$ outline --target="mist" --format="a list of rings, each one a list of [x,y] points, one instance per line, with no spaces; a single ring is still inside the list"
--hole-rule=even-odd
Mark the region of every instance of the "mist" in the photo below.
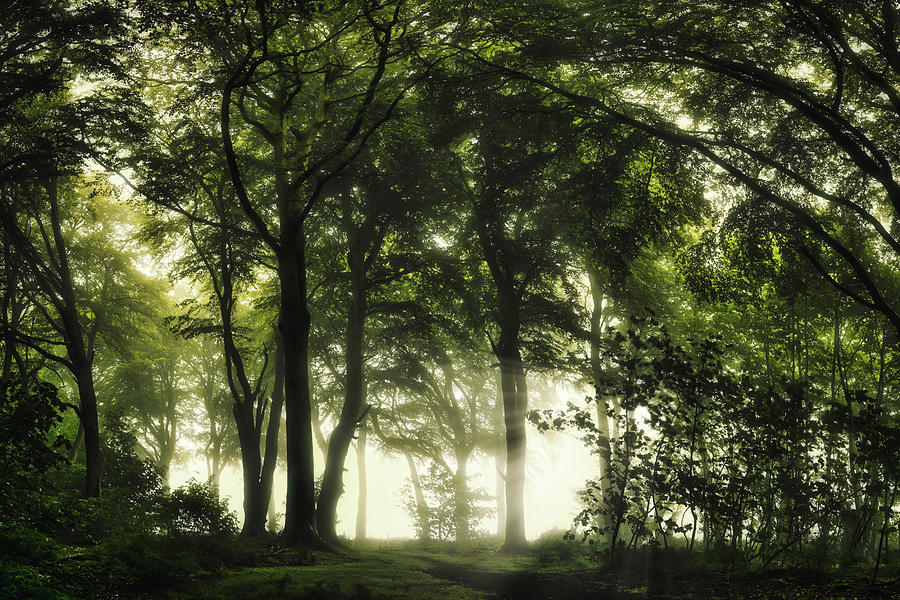
[[[12,598],[361,598],[900,598],[900,217],[900,9],[895,2],[526,0],[519,2],[412,0],[5,0],[0,18],[0,596]]]

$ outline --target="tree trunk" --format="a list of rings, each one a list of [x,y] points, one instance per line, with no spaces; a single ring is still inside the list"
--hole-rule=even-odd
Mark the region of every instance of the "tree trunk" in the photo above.
[[[73,359],[74,372],[79,393],[81,420],[84,432],[86,479],[85,492],[87,497],[100,497],[100,477],[101,473],[100,462],[100,441],[98,412],[91,365],[89,361],[84,359],[77,362]]]
[[[416,515],[423,539],[427,540],[431,538],[430,528],[428,522],[428,517],[429,509],[426,502],[418,475],[413,456],[408,450],[402,450],[407,461],[416,504]]]
[[[241,451],[242,476],[243,480],[243,499],[244,519],[241,534],[247,536],[256,536],[265,532],[266,500],[263,496],[259,482],[262,460],[259,445],[260,440],[256,433],[253,416],[253,405],[248,401],[234,403],[233,409]]]
[[[177,390],[174,379],[174,365],[171,365],[171,371],[163,374],[163,379],[166,401],[166,413],[160,417],[160,425],[159,430],[162,435],[159,441],[159,466],[163,474],[163,486],[168,489],[171,465],[174,458],[177,439]]]
[[[526,379],[517,344],[508,349],[498,349],[498,359],[500,363],[506,433],[507,464],[506,483],[506,515],[505,538],[501,551],[509,552],[518,552],[527,548],[525,533],[524,510],[525,460],[526,448],[525,415],[527,404]]]
[[[593,305],[591,317],[590,357],[595,396],[599,440],[599,477],[601,492],[601,502],[606,503],[610,497],[609,463],[611,459],[610,428],[608,409],[605,397],[601,393],[600,383],[603,373],[603,367],[600,354],[600,337],[602,333],[602,309],[603,295],[599,271],[595,268],[588,269]],[[598,525],[603,532],[600,539],[601,546],[610,543],[609,521],[606,513],[601,511],[598,516]]]
[[[83,424],[79,418],[79,423],[77,432],[75,438],[70,447],[69,452],[68,458],[70,462],[74,462],[77,456],[80,447],[83,441],[84,435],[84,428]]]
[[[503,536],[505,531],[506,513],[506,506],[505,483],[506,479],[505,470],[505,461],[504,463],[505,453],[499,449],[495,457],[496,477],[496,496],[497,518],[497,526],[496,533],[498,537]]]
[[[317,402],[311,402],[311,424],[313,431],[315,441],[322,455],[323,464],[327,460],[328,448],[328,443],[322,429],[322,420],[319,413]]]
[[[274,476],[277,464],[278,452],[279,433],[284,402],[284,388],[285,378],[283,342],[276,334],[276,347],[273,388],[265,441],[265,451],[260,478],[261,495],[268,499],[269,509],[268,519],[270,532],[278,526],[274,521],[274,496],[273,492]]]
[[[356,523],[356,533],[355,538],[359,541],[365,540],[367,536],[367,483],[366,460],[367,430],[366,419],[364,418],[360,424],[356,449],[357,453],[358,487],[358,497]]]
[[[3,240],[4,285],[5,291],[0,308],[0,317],[4,333],[4,349],[2,367],[0,367],[0,389],[6,389],[12,378],[12,372],[13,358],[16,352],[15,330],[18,320],[17,315],[18,311],[14,296],[18,287],[18,267],[18,262],[13,262],[11,245],[5,234]],[[25,375],[21,372],[17,374],[20,378]]]
[[[279,321],[279,329],[284,346],[285,376],[286,447],[287,479],[285,523],[283,534],[284,543],[291,546],[304,544],[317,545],[319,539],[316,532],[315,513],[313,448],[311,425],[311,400],[309,376],[309,345],[310,317],[306,297],[307,289],[305,255],[305,239],[302,222],[297,225],[296,239],[291,239],[289,233],[290,225],[293,221],[290,203],[287,199],[279,198],[282,228],[281,243],[277,257],[279,274],[281,307]]]
[[[267,529],[270,534],[278,534],[278,526],[275,500],[274,493],[270,493],[269,498],[267,514]]]
[[[236,402],[233,408],[241,450],[244,502],[244,522],[241,534],[247,536],[257,536],[265,533],[269,507],[272,496],[274,473],[276,467],[278,450],[278,437],[284,398],[283,389],[284,381],[283,354],[280,340],[276,345],[275,376],[265,440],[265,449],[261,451],[261,420],[263,415],[251,401]]]
[[[497,288],[497,317],[500,333],[499,341],[491,346],[499,363],[505,428],[506,454],[506,514],[505,539],[500,551],[509,552],[521,552],[528,548],[525,535],[524,506],[526,439],[525,418],[527,407],[527,392],[526,377],[520,354],[518,337],[520,326],[521,295],[509,278],[508,269],[500,268],[498,258],[489,252],[491,243],[482,230],[480,237],[486,256],[493,256],[487,260]]]
[[[456,471],[454,474],[454,493],[456,506],[454,511],[456,536],[455,537],[456,541],[460,542],[468,540],[470,536],[469,525],[469,518],[471,513],[470,500],[468,490],[468,486],[467,463],[471,452],[464,450],[459,450],[456,454]]]
[[[40,181],[48,197],[52,240],[44,235],[44,244],[52,269],[39,257],[39,253],[19,227],[13,213],[7,210],[7,206],[0,207],[0,220],[6,235],[6,244],[15,246],[22,254],[21,261],[27,261],[37,284],[44,292],[58,314],[61,325],[50,323],[63,336],[68,359],[67,366],[76,381],[79,397],[79,416],[84,432],[86,472],[85,483],[85,493],[87,497],[99,497],[101,488],[100,439],[96,395],[92,373],[93,351],[86,343],[78,309],[73,278],[59,213],[58,178],[55,174]],[[14,349],[7,345],[6,350],[15,353]],[[23,377],[31,377],[24,373],[19,373]]]
[[[338,543],[336,531],[336,513],[338,501],[343,492],[343,474],[346,457],[357,426],[364,413],[366,387],[363,371],[364,365],[363,353],[366,306],[365,257],[360,238],[351,231],[347,233],[350,238],[350,249],[347,256],[351,275],[351,300],[345,337],[345,367],[346,371],[345,398],[339,419],[329,439],[327,459],[316,511],[316,523],[319,534],[324,541],[334,544]]]
[[[45,185],[49,200],[51,223],[55,247],[59,265],[59,289],[62,302],[57,306],[66,336],[66,346],[73,375],[77,383],[80,407],[80,416],[84,431],[86,473],[85,492],[87,497],[99,497],[101,469],[99,423],[96,394],[93,381],[92,364],[93,356],[89,355],[85,344],[84,333],[78,313],[73,280],[59,214],[58,201],[58,179],[54,175]]]

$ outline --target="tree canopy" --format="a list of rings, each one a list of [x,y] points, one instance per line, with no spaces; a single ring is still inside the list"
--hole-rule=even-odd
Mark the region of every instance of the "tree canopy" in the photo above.
[[[410,472],[403,502],[420,539],[476,543],[495,505],[499,523],[495,546],[507,554],[529,552],[527,500],[535,491],[533,439],[558,432],[579,438],[596,458],[563,543],[588,542],[610,566],[624,554],[676,549],[760,568],[818,565],[822,570],[866,564],[875,583],[880,570],[897,568],[900,437],[900,168],[900,8],[893,2],[809,0],[687,1],[528,0],[512,3],[428,0],[8,1],[0,13],[0,426],[9,443],[1,454],[0,539],[20,530],[110,556],[129,528],[150,547],[167,539],[241,534],[241,544],[277,531],[277,545],[305,552],[339,549],[347,543],[339,516],[351,447],[356,451],[356,537],[367,538],[367,486],[383,484],[367,457],[386,455]],[[241,526],[217,494],[231,467],[239,466]],[[170,490],[187,470],[206,480]]]

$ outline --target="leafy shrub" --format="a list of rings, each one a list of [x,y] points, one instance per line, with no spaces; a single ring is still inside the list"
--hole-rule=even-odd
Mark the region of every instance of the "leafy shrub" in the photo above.
[[[66,461],[60,450],[67,442],[60,436],[53,437],[50,432],[61,420],[62,405],[57,396],[57,389],[49,383],[38,382],[30,386],[12,384],[0,389],[0,478],[0,524],[9,526],[28,522],[31,517],[31,501],[35,493],[39,493],[40,475]]]
[[[48,560],[56,558],[60,553],[61,547],[55,540],[43,533],[29,528],[19,528],[0,531],[0,554],[10,557],[14,557],[17,561],[27,560],[32,561]]]
[[[0,559],[0,598],[11,600],[67,600],[71,598],[52,586],[49,577],[30,566],[26,565],[12,564]]]
[[[237,516],[229,511],[227,503],[219,497],[216,487],[192,479],[188,483],[172,492],[163,502],[162,510],[164,523],[170,533],[182,535],[213,535],[234,534],[238,531]]]
[[[136,507],[141,506],[148,507],[158,502],[163,490],[162,471],[148,459],[142,458],[137,454],[138,442],[136,436],[129,428],[121,413],[112,410],[105,417],[104,429],[102,435],[103,445],[101,452],[103,467],[103,484],[106,489],[125,489],[130,502]]]
[[[571,562],[577,557],[585,553],[585,548],[583,543],[575,540],[571,536],[560,530],[553,530],[543,533],[533,546],[537,560],[541,563],[548,564],[565,564]]]
[[[141,533],[126,537],[115,537],[105,541],[90,551],[90,555],[99,567],[105,578],[110,589],[120,589],[124,587],[137,586],[144,588],[160,587],[185,578],[199,569],[188,553],[184,552],[170,540],[164,537],[145,533]]]

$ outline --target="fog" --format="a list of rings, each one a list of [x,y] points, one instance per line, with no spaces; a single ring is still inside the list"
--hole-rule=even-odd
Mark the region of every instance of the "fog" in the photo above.
[[[540,433],[529,425],[526,476],[526,533],[529,539],[537,539],[543,532],[571,529],[573,516],[579,512],[581,504],[577,497],[586,480],[597,478],[597,459],[581,441],[571,434],[560,432]],[[366,453],[368,482],[367,491],[367,537],[374,539],[413,539],[415,534],[411,516],[403,509],[404,497],[400,490],[409,482],[409,472],[404,460],[386,454],[369,444]],[[338,505],[338,534],[350,539],[354,538],[358,489],[358,473],[354,453],[345,463],[345,491]],[[240,471],[236,465],[229,465],[223,472],[220,482],[220,494],[227,499],[230,509],[238,515],[242,514],[242,497]],[[185,464],[176,462],[169,477],[170,486],[175,489],[192,479],[204,482],[207,477],[205,464],[200,457]],[[483,487],[494,496],[496,489],[495,464],[483,457],[476,457],[471,464],[471,487]],[[276,470],[274,492],[279,523],[283,524],[286,471],[280,467]],[[480,528],[488,535],[497,535],[496,515],[483,521]],[[316,452],[317,476],[321,475],[324,466],[321,453]]]

